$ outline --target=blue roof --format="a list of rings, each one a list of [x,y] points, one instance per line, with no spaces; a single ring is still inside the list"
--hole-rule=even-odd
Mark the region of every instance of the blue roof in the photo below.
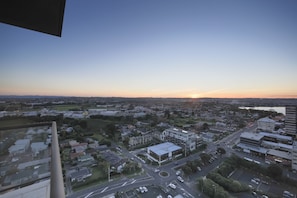
[[[174,144],[170,142],[166,142],[164,143],[163,143],[156,145],[148,147],[148,149],[160,156],[167,153],[182,149],[181,147]]]

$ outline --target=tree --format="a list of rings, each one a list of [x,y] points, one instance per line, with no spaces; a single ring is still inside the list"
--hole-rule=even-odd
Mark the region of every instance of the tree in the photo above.
[[[208,130],[209,128],[209,127],[208,123],[203,123],[202,128],[204,130]]]
[[[222,155],[226,153],[226,150],[224,148],[220,147],[217,149],[217,152],[221,154]]]
[[[273,178],[274,179],[280,179],[282,176],[282,171],[281,166],[280,168],[277,164],[274,164],[270,165],[267,169],[267,175]]]
[[[117,133],[115,125],[110,123],[111,124],[107,124],[105,128],[105,129],[107,132],[108,136],[110,139],[114,139],[116,136],[116,131]]]
[[[190,168],[188,165],[184,165],[182,168],[183,172],[187,175],[190,175],[192,172],[191,166]]]
[[[167,108],[167,110],[165,110],[164,117],[168,119],[170,116],[170,112]]]
[[[201,160],[205,163],[208,163],[211,158],[210,155],[209,155],[205,153],[201,153],[200,156]]]

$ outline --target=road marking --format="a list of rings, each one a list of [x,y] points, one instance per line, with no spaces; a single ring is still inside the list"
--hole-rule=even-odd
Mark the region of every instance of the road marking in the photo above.
[[[95,192],[92,192],[90,193],[86,196],[83,198],[87,198],[93,194]]]
[[[134,180],[130,183],[132,184],[136,182],[136,180]]]
[[[105,192],[108,188],[109,187],[105,187],[101,192],[101,193]]]
[[[124,186],[128,183],[126,182],[121,185]]]

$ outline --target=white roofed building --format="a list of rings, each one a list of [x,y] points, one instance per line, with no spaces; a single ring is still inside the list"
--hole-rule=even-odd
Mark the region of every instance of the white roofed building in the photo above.
[[[34,156],[38,155],[40,152],[41,151],[46,150],[48,148],[48,144],[47,146],[44,142],[33,142],[35,143],[31,143],[31,150]]]
[[[275,128],[276,122],[273,120],[267,117],[263,118],[262,118],[257,121],[257,125],[258,125],[257,129],[261,131],[273,132]]]
[[[23,153],[27,151],[30,145],[30,139],[20,139],[16,141],[15,144],[10,147],[9,148],[8,150],[10,155],[12,156]]]
[[[182,151],[183,152],[181,147],[174,144],[170,142],[166,142],[157,145],[151,146],[147,148],[148,158],[148,159],[156,162],[160,165],[165,162],[169,160],[174,159],[177,157],[182,155]]]

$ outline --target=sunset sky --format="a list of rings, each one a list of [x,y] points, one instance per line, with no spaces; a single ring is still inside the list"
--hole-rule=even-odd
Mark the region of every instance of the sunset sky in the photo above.
[[[297,1],[293,0],[135,0],[67,0],[61,38],[1,23],[0,28],[0,95],[35,95],[140,97],[230,97],[297,98]]]

